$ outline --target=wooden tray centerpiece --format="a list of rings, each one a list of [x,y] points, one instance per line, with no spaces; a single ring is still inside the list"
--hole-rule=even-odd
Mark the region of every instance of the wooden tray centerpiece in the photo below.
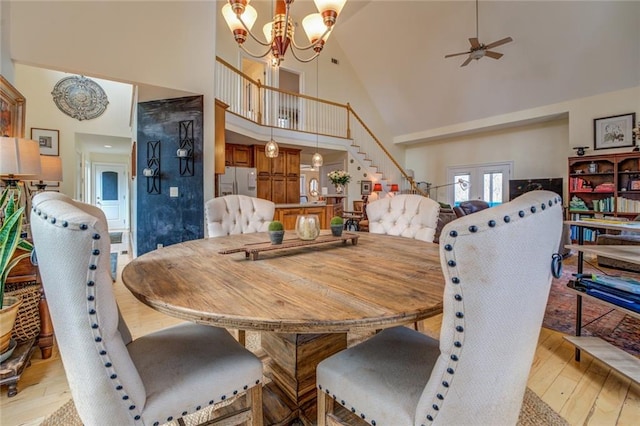
[[[350,239],[352,245],[356,245],[359,237],[356,233],[343,232],[341,236],[334,236],[330,234],[323,234],[319,236],[314,240],[302,240],[298,238],[284,240],[282,244],[275,245],[270,242],[264,242],[247,244],[241,247],[229,249],[225,249],[218,252],[220,254],[228,254],[244,252],[246,257],[252,260],[257,260],[260,252],[280,250],[288,250],[308,246],[322,245],[331,243],[340,242],[345,246]]]

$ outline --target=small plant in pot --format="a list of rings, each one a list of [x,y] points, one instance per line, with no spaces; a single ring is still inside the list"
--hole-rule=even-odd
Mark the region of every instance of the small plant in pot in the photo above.
[[[5,285],[9,272],[24,258],[29,256],[33,246],[21,237],[24,207],[16,209],[16,201],[20,196],[20,190],[9,186],[2,193],[0,197],[0,204],[2,212],[0,231],[0,355],[10,350],[11,334],[19,307],[23,299],[16,297],[5,296]],[[14,257],[15,250],[23,250],[22,254]]]
[[[332,235],[338,237],[342,235],[343,225],[344,227],[344,221],[342,217],[335,216],[331,218],[330,225]]]
[[[275,220],[270,223],[268,227],[269,234],[270,238],[272,244],[282,244],[283,239],[284,235],[284,228],[283,224],[279,221]]]

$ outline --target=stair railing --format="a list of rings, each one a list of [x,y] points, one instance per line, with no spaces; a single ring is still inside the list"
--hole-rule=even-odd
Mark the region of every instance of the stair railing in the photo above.
[[[398,184],[401,192],[426,194],[417,187],[413,179],[393,157],[349,104],[342,104],[265,85],[245,74],[221,58],[216,57],[216,98],[229,105],[228,112],[263,126],[280,128],[295,131],[346,139],[345,145],[350,152],[382,182]]]

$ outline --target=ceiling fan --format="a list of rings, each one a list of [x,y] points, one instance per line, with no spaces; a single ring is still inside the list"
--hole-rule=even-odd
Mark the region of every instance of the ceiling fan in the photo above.
[[[471,47],[469,51],[446,55],[445,58],[467,54],[470,56],[462,63],[461,67],[468,65],[473,59],[477,60],[485,56],[487,56],[496,59],[502,58],[503,54],[489,50],[507,43],[513,41],[513,40],[510,36],[486,45],[479,42],[478,37],[478,0],[476,0],[476,38],[469,38],[469,40]]]

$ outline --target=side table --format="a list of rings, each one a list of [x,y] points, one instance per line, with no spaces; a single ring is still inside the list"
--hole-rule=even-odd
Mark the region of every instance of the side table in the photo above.
[[[35,348],[35,338],[19,343],[10,357],[0,364],[0,385],[8,384],[8,397],[14,397],[18,392],[17,387],[17,383],[20,378],[22,373],[26,367],[30,365],[31,356]]]

